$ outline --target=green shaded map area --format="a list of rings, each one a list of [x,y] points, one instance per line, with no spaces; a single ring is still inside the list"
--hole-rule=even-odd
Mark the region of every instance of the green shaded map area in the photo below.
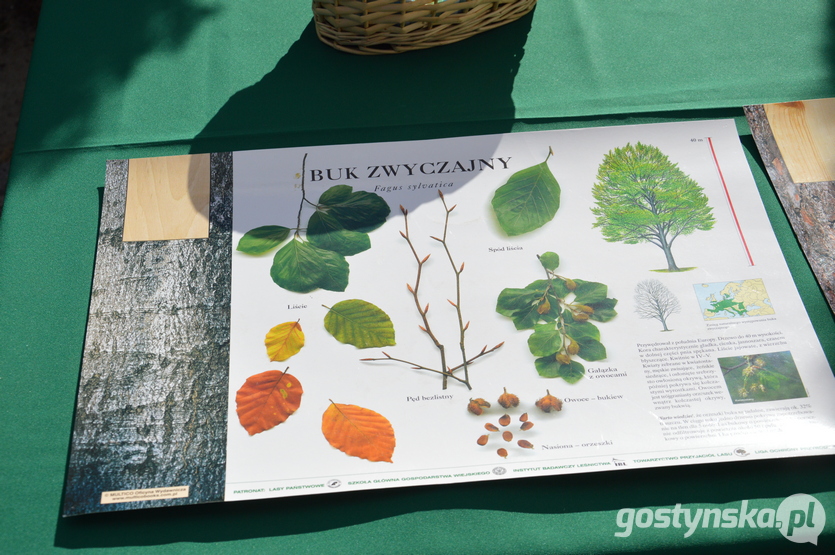
[[[694,288],[705,320],[715,320],[768,315],[773,315],[775,312],[762,279],[749,279],[748,280],[695,284]]]

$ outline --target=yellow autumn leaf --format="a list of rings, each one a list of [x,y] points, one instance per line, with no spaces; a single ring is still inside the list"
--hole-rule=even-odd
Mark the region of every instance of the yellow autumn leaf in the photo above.
[[[271,361],[282,361],[286,360],[299,352],[304,345],[304,334],[298,321],[294,322],[286,322],[272,328],[266,335],[265,342],[267,353]]]

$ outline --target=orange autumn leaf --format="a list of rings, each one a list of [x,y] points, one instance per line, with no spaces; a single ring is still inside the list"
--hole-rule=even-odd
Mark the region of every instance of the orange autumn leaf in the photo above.
[[[304,345],[304,334],[298,321],[294,322],[287,322],[274,327],[267,333],[265,340],[268,355],[271,361],[283,361],[298,353]]]
[[[237,392],[236,398],[237,412],[241,425],[252,435],[268,430],[282,423],[299,408],[303,391],[301,384],[293,375],[282,372],[271,370],[249,377],[244,384]]]
[[[393,429],[389,421],[381,415],[371,410],[353,405],[337,404],[332,401],[322,418],[322,431],[329,444],[349,455],[372,461],[379,461],[392,462],[391,458],[395,447],[395,437]]]

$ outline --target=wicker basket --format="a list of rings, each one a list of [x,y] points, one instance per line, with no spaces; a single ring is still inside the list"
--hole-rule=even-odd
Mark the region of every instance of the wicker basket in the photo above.
[[[531,11],[537,0],[316,0],[313,3],[314,20],[319,38],[328,45],[340,50],[357,54],[381,54],[396,53],[452,43],[516,20]]]

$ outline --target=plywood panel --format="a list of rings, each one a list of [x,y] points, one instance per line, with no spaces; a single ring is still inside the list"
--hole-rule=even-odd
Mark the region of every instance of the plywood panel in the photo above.
[[[807,183],[827,181],[835,181],[835,98],[769,104],[763,105],[773,134],[794,183]]]
[[[138,159],[131,159],[129,163],[123,241],[140,241],[207,238],[209,234],[210,154],[200,154]]]

